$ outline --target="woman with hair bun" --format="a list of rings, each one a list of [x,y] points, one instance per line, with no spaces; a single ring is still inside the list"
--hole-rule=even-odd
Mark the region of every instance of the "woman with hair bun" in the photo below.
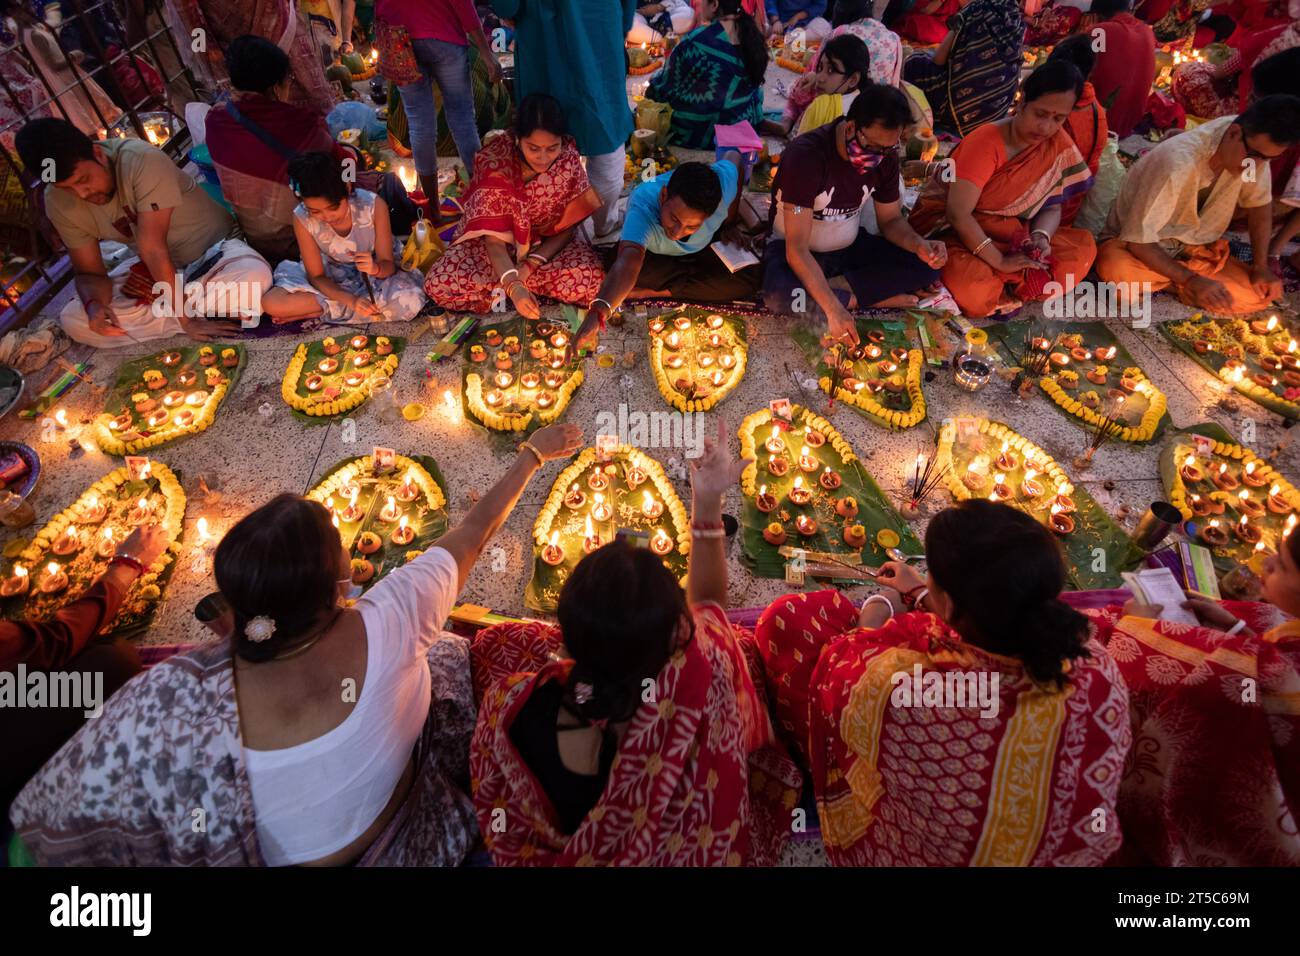
[[[771,865],[779,858],[801,782],[796,767],[776,749],[765,700],[750,674],[758,672],[750,633],[731,628],[723,609],[727,591],[721,496],[737,482],[742,465],[727,455],[725,422],[692,469],[693,513],[687,591],[652,551],[615,541],[585,556],[565,583],[558,604],[559,628],[535,622],[500,625],[479,632],[471,647],[475,690],[481,705],[470,756],[476,812],[495,864],[543,866],[598,865],[676,866]]]
[[[836,865],[1101,865],[1121,844],[1115,806],[1125,757],[1131,743],[1127,694],[1115,663],[1089,634],[1089,620],[1059,600],[1067,575],[1059,545],[1045,527],[1016,508],[983,500],[971,500],[942,512],[930,522],[926,535],[927,577],[898,561],[883,565],[878,581],[886,590],[867,599],[860,610],[836,591],[790,594],[769,605],[755,629],[778,721],[811,774],[828,858]]]

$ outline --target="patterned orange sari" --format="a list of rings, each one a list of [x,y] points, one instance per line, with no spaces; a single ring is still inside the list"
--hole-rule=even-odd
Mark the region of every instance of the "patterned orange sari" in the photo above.
[[[624,734],[600,800],[573,834],[561,833],[552,804],[510,739],[510,729],[533,690],[550,681],[566,681],[573,662],[559,656],[564,647],[559,629],[539,622],[499,625],[483,630],[474,638],[471,650],[474,685],[481,705],[471,748],[470,765],[476,809],[486,843],[497,865],[568,866],[727,866],[776,864],[789,832],[801,781],[797,768],[776,745],[764,699],[752,676],[759,668],[751,634],[731,627],[718,604],[694,607],[695,637],[671,657],[658,676],[652,701],[641,705]]]
[[[1227,607],[1261,636],[1229,636],[1214,629],[1119,615],[1118,608],[1094,613],[1100,627],[1113,628],[1107,647],[1129,688],[1134,737],[1120,792],[1119,809],[1125,844],[1114,862],[1132,865],[1253,866],[1300,866],[1300,621],[1284,621],[1277,609],[1265,604],[1227,603]]]
[[[1131,736],[1126,692],[1114,663],[1096,641],[1090,641],[1091,658],[1075,661],[1066,686],[1058,692],[1033,684],[1019,661],[970,646],[935,616],[915,611],[894,618],[877,630],[856,628],[857,608],[834,590],[781,597],[766,610],[755,628],[780,726],[805,757],[812,777],[827,855],[833,864],[850,866],[993,865],[1100,865],[1121,845],[1116,808],[1121,771]],[[997,675],[997,715],[981,717],[981,706],[912,706],[896,695],[902,675],[942,675]]]

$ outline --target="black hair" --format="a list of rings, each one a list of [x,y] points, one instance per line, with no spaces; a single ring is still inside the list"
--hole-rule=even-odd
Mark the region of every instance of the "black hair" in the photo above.
[[[1132,0],[1093,0],[1090,11],[1103,21],[1132,8]]]
[[[263,37],[255,35],[242,35],[231,41],[225,52],[226,63],[232,85],[236,90],[266,94],[288,76],[291,64],[288,55],[274,43]]]
[[[1279,94],[1300,95],[1300,47],[1293,47],[1282,51],[1256,63],[1252,69],[1253,95],[1257,98]]]
[[[1047,62],[1062,61],[1073,64],[1086,81],[1096,64],[1097,55],[1093,47],[1092,36],[1085,34],[1074,34],[1058,42],[1049,55]]]
[[[1050,60],[1037,68],[1021,83],[1021,92],[1024,103],[1030,103],[1046,95],[1065,92],[1073,93],[1076,100],[1081,96],[1085,80],[1079,69],[1071,62],[1064,59]]]
[[[1300,533],[1293,531],[1285,536],[1284,543],[1288,550],[1293,564],[1296,568],[1300,569]]]
[[[316,151],[299,154],[289,161],[287,170],[292,190],[299,199],[320,198],[336,203],[346,198],[349,193],[348,184],[344,181],[342,167],[339,161],[331,152]]]
[[[1287,148],[1300,143],[1300,97],[1283,94],[1273,94],[1258,99],[1236,118],[1235,122],[1241,126],[1244,136],[1266,135],[1276,145]]]
[[[864,129],[878,123],[883,127],[890,130],[907,128],[912,122],[911,108],[907,97],[898,88],[884,84],[866,83],[850,106],[847,116],[858,129]]]
[[[873,8],[870,0],[835,0],[832,15],[830,19],[832,27],[837,27],[845,24],[859,21],[871,17]]]
[[[567,131],[567,125],[560,102],[546,93],[530,93],[521,100],[517,108],[514,123],[514,131],[517,139],[523,139],[539,129],[562,137]]]
[[[27,122],[16,134],[14,144],[25,169],[32,177],[40,179],[46,160],[54,160],[54,182],[62,182],[72,175],[77,164],[84,160],[94,161],[94,144],[92,140],[66,119],[53,118],[37,118]]]
[[[678,197],[691,209],[710,215],[716,210],[723,197],[721,182],[717,174],[709,165],[702,162],[694,161],[682,163],[674,170],[666,185],[666,195],[668,199]]]
[[[575,662],[567,685],[566,706],[584,720],[626,721],[641,705],[644,681],[654,680],[675,649],[679,626],[690,620],[685,595],[675,576],[652,551],[616,541],[594,551],[579,562],[561,590],[556,611],[564,642]]]
[[[338,581],[345,573],[339,566],[342,546],[338,530],[332,525],[330,514],[322,504],[286,492],[244,517],[224,536],[216,550],[213,568],[218,588],[234,614],[232,650],[247,661],[266,661],[298,641],[320,625],[321,615],[336,606]],[[270,639],[254,642],[245,635],[245,627],[255,617],[269,617],[276,628]]]
[[[1085,645],[1090,631],[1087,618],[1058,599],[1066,581],[1066,569],[1060,546],[1046,527],[1014,507],[980,498],[965,501],[936,515],[926,530],[925,545],[928,568],[935,582],[954,603],[951,624],[980,648],[1020,659],[1035,682],[1044,685],[1060,685],[1066,674],[1065,662],[1090,655]]]
[[[765,38],[750,14],[744,11],[741,0],[717,0],[718,4],[716,18],[733,17],[737,26],[740,57],[744,65],[746,76],[751,86],[759,87],[763,85],[769,57]]]
[[[851,34],[843,34],[831,39],[823,45],[820,55],[822,61],[829,57],[838,62],[842,68],[845,76],[855,73],[859,73],[859,81],[855,89],[860,90],[872,82],[869,75],[870,69],[870,57],[869,50],[861,39]]]

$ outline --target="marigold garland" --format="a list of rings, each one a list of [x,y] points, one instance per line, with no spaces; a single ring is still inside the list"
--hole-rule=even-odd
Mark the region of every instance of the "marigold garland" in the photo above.
[[[1214,440],[1212,454],[1240,461],[1243,466],[1253,461],[1257,463],[1256,472],[1263,480],[1265,488],[1275,483],[1279,485],[1281,495],[1296,511],[1300,511],[1300,492],[1283,476],[1267,462],[1259,457],[1250,449],[1234,443],[1227,443]],[[1186,488],[1178,464],[1186,454],[1200,454],[1193,445],[1179,444],[1174,447],[1173,458],[1173,476],[1169,496],[1170,503],[1177,507],[1185,520],[1193,518],[1195,514],[1188,501]],[[1212,500],[1228,502],[1235,493],[1217,491],[1208,494]]]
[[[1123,441],[1138,442],[1150,441],[1167,409],[1167,397],[1145,375],[1139,368],[1126,368],[1125,377],[1138,381],[1138,391],[1147,395],[1149,404],[1138,425],[1124,427],[1114,435]],[[1062,409],[1080,419],[1090,427],[1097,427],[1104,417],[1073,397],[1051,376],[1043,376],[1039,381],[1040,388]]]
[[[370,396],[367,386],[373,377],[380,375],[391,377],[398,367],[399,355],[395,352],[382,358],[376,365],[371,376],[357,388],[345,387],[337,399],[325,399],[323,395],[307,397],[298,396],[297,390],[308,355],[308,348],[305,343],[299,345],[286,370],[282,385],[282,396],[286,403],[299,412],[311,416],[333,416],[349,411],[363,403]]]
[[[741,478],[742,493],[752,498],[757,496],[757,446],[754,440],[758,430],[772,421],[772,413],[769,407],[753,412],[742,421],[739,431],[742,459],[753,459],[743,472]],[[840,457],[845,467],[858,460],[849,444],[828,420],[801,406],[796,417],[798,421],[822,434]]]
[[[1021,452],[1025,459],[1036,459],[1045,463],[1043,474],[1050,478],[1051,486],[1068,495],[1074,490],[1072,482],[1052,457],[1036,444],[1003,424],[980,418],[976,420],[977,431],[996,441],[1006,441],[1009,448]],[[951,420],[944,423],[939,433],[936,467],[947,469],[943,481],[956,501],[971,499],[975,495],[962,481],[963,476],[953,465],[953,453],[957,432],[957,422]]]
[[[482,393],[483,379],[477,372],[468,372],[465,382],[465,400],[470,413],[486,427],[493,430],[510,432],[525,431],[531,425],[535,415],[541,425],[553,423],[568,406],[576,389],[580,386],[584,378],[582,370],[576,370],[556,392],[556,399],[551,408],[545,410],[538,408],[525,412],[496,412],[485,404]]]
[[[910,349],[908,353],[908,363],[905,375],[905,387],[911,401],[911,407],[907,413],[889,409],[875,399],[874,394],[865,388],[857,391],[845,389],[837,385],[833,398],[853,406],[878,419],[889,428],[900,430],[913,427],[925,419],[927,412],[922,385],[923,353],[918,349]],[[830,375],[822,375],[818,381],[823,392],[830,393],[831,383]]]

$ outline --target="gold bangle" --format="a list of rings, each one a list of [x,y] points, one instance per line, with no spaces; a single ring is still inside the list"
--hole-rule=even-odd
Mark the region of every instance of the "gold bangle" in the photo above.
[[[531,442],[526,440],[518,446],[520,450],[526,449],[532,453],[536,458],[540,467],[545,464],[545,460],[543,456],[540,452]]]
[[[975,257],[978,258],[983,249],[993,242],[992,237],[986,237],[985,240],[979,244],[973,249],[971,254]]]

